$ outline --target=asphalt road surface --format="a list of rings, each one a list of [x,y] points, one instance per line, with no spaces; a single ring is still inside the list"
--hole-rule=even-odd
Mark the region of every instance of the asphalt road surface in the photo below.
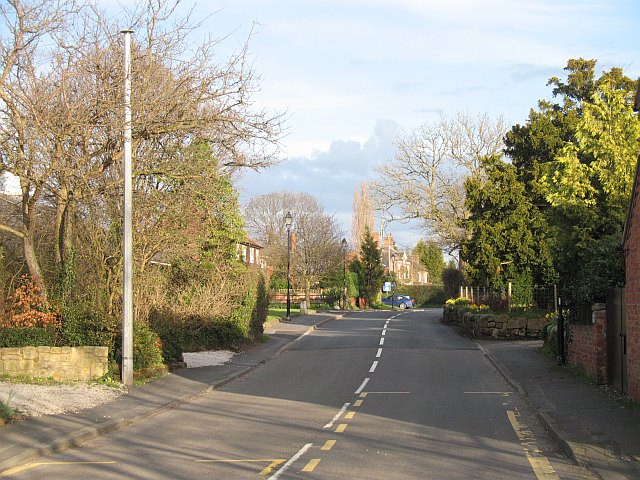
[[[586,479],[589,474],[566,459],[535,419],[534,415],[473,343],[439,322],[442,310],[397,310],[355,313],[325,324],[276,358],[247,375],[192,402],[41,461],[7,477],[19,479],[102,479],[125,478],[154,479],[399,479]]]

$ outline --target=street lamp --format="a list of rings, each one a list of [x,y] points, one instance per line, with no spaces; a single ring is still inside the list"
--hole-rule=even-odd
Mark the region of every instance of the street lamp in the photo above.
[[[347,295],[346,280],[346,258],[347,246],[347,242],[344,237],[341,242],[342,251],[343,257],[343,290],[342,294],[343,302],[342,309],[345,310],[346,308]]]
[[[284,219],[287,230],[287,309],[285,321],[291,321],[290,310],[290,277],[291,241],[291,227],[293,218],[290,212],[287,212]]]
[[[395,277],[395,253],[392,253],[390,259],[391,257],[392,267],[392,272],[391,293],[391,308],[393,311],[394,307],[394,303]]]

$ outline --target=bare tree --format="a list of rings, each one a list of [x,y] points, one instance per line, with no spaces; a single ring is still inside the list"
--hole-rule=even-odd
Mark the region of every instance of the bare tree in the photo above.
[[[21,193],[21,220],[16,227],[4,223],[0,225],[0,230],[21,239],[25,259],[34,282],[42,291],[46,292],[43,276],[36,251],[37,209],[45,189],[45,184],[55,166],[56,158],[45,154],[39,143],[46,138],[42,129],[42,120],[38,115],[33,100],[32,92],[39,89],[37,79],[40,68],[38,54],[44,38],[56,38],[75,8],[74,2],[9,0],[0,7],[0,13],[6,33],[0,40],[0,171],[11,173],[19,178]]]
[[[19,177],[22,190],[22,221],[19,228],[1,224],[0,230],[23,239],[25,257],[34,281],[44,288],[41,269],[34,243],[37,228],[36,209],[45,204],[55,211],[55,245],[53,257],[56,264],[61,265],[72,238],[74,218],[87,215],[87,208],[100,208],[113,196],[119,195],[122,182],[122,41],[119,28],[96,8],[71,9],[72,2],[63,2],[65,10],[55,8],[56,2],[21,2],[16,0],[0,11],[11,34],[2,40],[2,74],[0,86],[0,141],[1,169]],[[190,16],[174,20],[177,1],[159,0],[148,2],[132,13],[126,25],[133,25],[136,31],[133,53],[133,146],[137,196],[145,195],[148,200],[160,198],[154,193],[177,182],[190,182],[199,173],[183,166],[184,150],[194,143],[206,142],[213,153],[199,164],[204,178],[214,179],[218,173],[229,173],[242,168],[260,169],[276,162],[283,116],[255,109],[252,100],[257,80],[248,61],[246,47],[223,61],[215,56],[218,41],[206,40],[195,50],[188,49],[188,36],[200,25]],[[46,35],[48,40],[47,49],[39,48],[38,40]],[[107,229],[110,223],[119,223],[119,217],[112,217],[100,226]]]
[[[287,233],[283,218],[288,211],[292,214],[293,222],[291,230],[295,238],[291,264],[292,274],[296,283],[304,288],[309,302],[309,290],[317,282],[326,278],[340,266],[342,261],[341,240],[343,234],[333,216],[327,214],[315,198],[307,193],[297,193],[283,191],[252,198],[245,208],[246,225],[250,234],[266,245],[265,253],[270,265],[282,271],[286,271]]]
[[[362,182],[359,189],[354,192],[352,227],[352,247],[354,251],[359,251],[361,242],[367,227],[371,233],[375,230],[375,222],[373,205],[368,193],[368,188],[366,183]]]
[[[464,180],[469,176],[481,175],[480,159],[486,156],[499,155],[502,149],[502,139],[506,131],[502,118],[493,121],[485,114],[472,117],[467,114],[459,114],[453,118],[441,117],[437,122],[420,126],[414,132],[400,136],[397,140],[395,161],[379,169],[379,179],[370,185],[377,210],[390,220],[420,219],[428,232],[437,238],[440,244],[451,251],[456,250],[466,235],[460,223],[467,215],[464,205]]]

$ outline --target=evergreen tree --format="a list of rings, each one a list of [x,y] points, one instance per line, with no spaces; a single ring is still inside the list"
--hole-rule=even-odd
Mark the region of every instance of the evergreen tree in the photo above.
[[[366,227],[364,233],[361,245],[360,254],[363,273],[363,278],[365,298],[369,305],[374,304],[382,286],[384,279],[384,268],[381,261],[381,253],[377,244],[374,240],[368,227]]]
[[[558,102],[540,101],[538,111],[532,110],[525,126],[514,126],[505,138],[506,152],[517,169],[518,178],[524,183],[528,198],[541,209],[548,224],[554,265],[559,274],[562,297],[570,303],[602,301],[608,288],[623,280],[623,254],[620,246],[634,169],[639,150],[640,125],[631,110],[636,83],[624,75],[621,69],[613,68],[596,79],[595,60],[573,59],[566,64],[567,78],[565,82],[555,77],[549,80]]]
[[[426,241],[420,240],[414,249],[413,254],[418,256],[419,259],[422,266],[426,268],[432,283],[438,283],[442,282],[442,273],[446,266],[442,251],[437,243],[433,241]]]
[[[472,281],[477,285],[502,286],[517,277],[527,277],[526,283],[546,283],[553,280],[552,263],[547,241],[546,224],[541,214],[526,196],[524,185],[518,181],[515,167],[496,157],[490,157],[483,160],[485,174],[484,178],[469,178],[465,184],[466,190],[466,206],[470,214],[464,225],[471,236],[463,242],[461,254],[467,265],[467,271]]]

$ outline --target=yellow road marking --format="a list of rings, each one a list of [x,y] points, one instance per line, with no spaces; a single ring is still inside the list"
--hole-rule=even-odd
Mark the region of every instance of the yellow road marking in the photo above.
[[[212,460],[204,459],[202,460],[196,460],[197,463],[254,463],[275,462],[284,462],[286,459],[224,459]]]
[[[338,433],[343,433],[346,429],[348,426],[348,424],[341,424],[336,428],[335,432]]]
[[[362,392],[364,393],[360,393],[360,398],[366,398],[368,394],[368,392]]]
[[[322,460],[317,458],[315,459],[311,459],[307,464],[301,471],[304,472],[313,472],[314,470],[320,462]]]
[[[524,450],[526,456],[538,480],[559,480],[558,476],[547,458],[541,454],[540,450],[535,443],[534,433],[527,429],[526,425],[519,422],[514,411],[507,411],[507,415],[512,426]]]
[[[0,473],[0,476],[6,476],[25,471],[39,466],[50,465],[95,465],[114,464],[118,463],[114,461],[105,461],[103,462],[40,462],[27,464],[22,466],[13,468]]]
[[[347,419],[353,419],[355,415],[355,412],[348,412],[345,416],[344,418]]]
[[[279,459],[275,460],[269,465],[260,472],[260,475],[265,476],[271,473],[271,472],[285,461],[284,459]]]
[[[327,440],[321,449],[321,450],[326,451],[328,451],[332,449],[336,442],[336,440]]]
[[[362,405],[363,401],[362,400],[358,400],[354,402],[354,407],[360,407]]]
[[[197,463],[263,463],[267,462],[268,466],[263,469],[260,473],[260,475],[264,476],[269,474],[276,468],[282,464],[287,460],[285,459],[227,459],[209,460],[205,459],[203,460],[196,460]]]

